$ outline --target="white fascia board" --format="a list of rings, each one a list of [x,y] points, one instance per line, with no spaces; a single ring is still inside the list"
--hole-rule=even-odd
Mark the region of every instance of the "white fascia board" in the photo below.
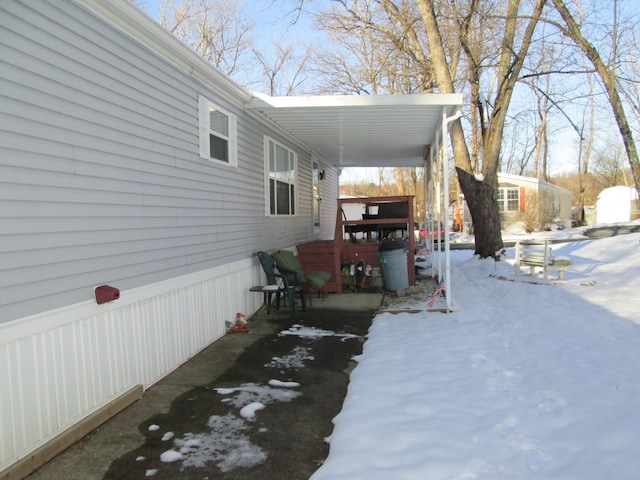
[[[534,184],[538,189],[542,186],[558,191],[562,191],[571,193],[570,190],[564,188],[541,179],[534,177],[522,176],[518,175],[499,172],[498,175],[498,181],[510,181],[517,184]]]
[[[537,189],[540,182],[539,178],[533,177],[524,176],[513,174],[504,173],[498,172],[498,182],[508,182],[523,186],[528,185],[535,185],[536,189]]]
[[[285,96],[273,97],[254,92],[252,92],[253,97],[248,103],[246,108],[298,108],[321,107],[355,107],[378,106],[450,106],[455,107],[462,105],[462,94],[419,94],[385,95],[368,95],[302,96]]]

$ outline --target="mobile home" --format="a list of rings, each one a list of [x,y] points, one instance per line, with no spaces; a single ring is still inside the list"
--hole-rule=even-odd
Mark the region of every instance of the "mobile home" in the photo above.
[[[225,333],[225,323],[239,311],[251,315],[263,299],[248,290],[264,280],[255,252],[285,248],[334,235],[340,167],[424,165],[425,147],[461,102],[461,95],[423,95],[388,97],[311,97],[278,99],[251,93],[234,84],[126,0],[7,0],[0,3],[0,260],[0,478],[25,474],[55,452],[50,443],[64,436],[71,441],[140,396],[141,392]]]

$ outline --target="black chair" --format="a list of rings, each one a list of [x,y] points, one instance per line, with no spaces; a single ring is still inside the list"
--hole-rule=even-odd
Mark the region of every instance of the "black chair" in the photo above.
[[[290,314],[293,317],[295,313],[295,294],[299,293],[303,312],[305,309],[306,303],[305,294],[303,286],[300,282],[289,282],[286,276],[276,271],[276,263],[273,257],[265,252],[261,251],[257,253],[258,258],[267,277],[268,286],[262,289],[269,306],[272,300],[273,294],[276,294],[276,308],[279,309],[280,301],[280,295],[287,294],[283,299],[288,299],[289,302]]]

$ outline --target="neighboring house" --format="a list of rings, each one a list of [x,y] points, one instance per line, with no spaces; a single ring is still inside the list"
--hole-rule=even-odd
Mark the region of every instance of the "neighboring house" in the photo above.
[[[598,196],[596,206],[596,216],[598,224],[626,222],[640,218],[640,203],[637,190],[633,187],[621,186],[615,186],[602,190]]]
[[[425,145],[435,138],[446,139],[447,119],[461,106],[461,95],[443,95],[274,98],[254,94],[236,86],[126,0],[5,0],[0,3],[0,279],[0,477],[20,478],[66,445],[56,440],[74,441],[141,395],[143,391],[225,333],[225,322],[240,312],[250,315],[260,307],[262,297],[248,291],[265,280],[255,252],[297,247],[301,243],[333,238],[337,208],[339,168],[350,166],[424,166]],[[93,288],[104,285],[112,286],[121,293],[115,301],[98,303]],[[430,158],[439,158],[440,147],[432,147]]]
[[[498,185],[497,198],[501,216],[502,227],[507,228],[514,223],[523,222],[527,230],[534,231],[542,230],[552,225],[558,225],[564,228],[570,228],[572,215],[571,206],[571,192],[567,190],[537,178],[521,176],[503,173],[498,173]]]

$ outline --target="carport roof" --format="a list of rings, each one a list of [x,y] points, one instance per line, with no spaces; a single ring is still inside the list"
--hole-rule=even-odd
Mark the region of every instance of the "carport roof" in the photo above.
[[[425,147],[431,144],[442,122],[443,111],[449,117],[462,105],[462,94],[376,95],[281,97],[271,97],[254,93],[247,107],[259,111],[296,137],[316,153],[337,167],[369,167],[424,166]]]

